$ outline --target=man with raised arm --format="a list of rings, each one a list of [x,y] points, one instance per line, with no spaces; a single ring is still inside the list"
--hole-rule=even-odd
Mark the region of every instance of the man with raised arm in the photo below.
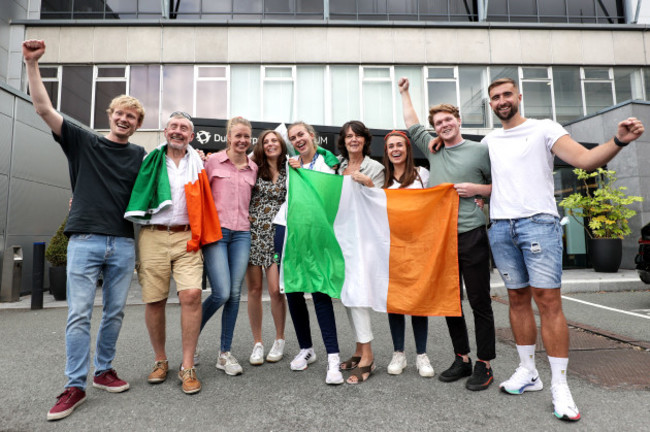
[[[47,420],[57,420],[69,416],[85,399],[86,382],[90,364],[90,325],[98,276],[103,273],[103,311],[95,348],[93,386],[111,392],[122,392],[129,389],[129,384],[118,377],[112,366],[124,314],[124,307],[133,275],[135,257],[133,225],[123,217],[139,168],[145,154],[144,149],[128,142],[129,137],[141,126],[145,111],[137,99],[123,95],[113,99],[107,111],[111,130],[106,137],[98,136],[67,121],[54,109],[41,79],[38,62],[45,52],[45,43],[41,40],[29,40],[22,43],[23,54],[26,65],[30,91],[35,109],[52,131],[54,138],[60,145],[68,160],[73,198],[65,233],[69,236],[67,274],[67,299],[69,308],[66,329],[66,360],[65,373],[68,379],[63,392],[47,415]]]
[[[460,130],[461,121],[458,108],[448,104],[433,105],[429,111],[429,122],[434,128],[443,145],[437,153],[430,153],[427,146],[433,138],[419,122],[409,94],[409,81],[402,77],[398,83],[403,105],[404,120],[414,143],[427,157],[430,164],[429,188],[442,183],[453,183],[460,197],[458,217],[458,256],[459,268],[474,317],[478,358],[472,371],[468,333],[464,317],[447,317],[446,320],[456,356],[451,367],[441,373],[439,379],[444,382],[452,382],[471,375],[466,382],[466,388],[475,391],[487,389],[493,380],[490,361],[495,358],[495,328],[490,293],[489,247],[486,229],[486,219],[481,207],[476,204],[475,199],[490,195],[491,187],[490,183],[491,169],[486,145],[463,139]]]
[[[490,106],[504,127],[493,131],[482,140],[488,145],[492,169],[493,185],[490,209],[491,225],[489,236],[495,262],[508,291],[510,321],[520,359],[520,365],[509,379],[499,384],[503,392],[514,394],[542,390],[543,385],[535,366],[535,352],[537,329],[531,302],[534,298],[541,318],[541,333],[552,371],[551,386],[555,417],[574,422],[580,419],[580,413],[573,399],[566,380],[569,344],[568,326],[563,312],[560,292],[562,268],[562,231],[554,195],[553,164],[555,156],[572,165],[587,170],[593,170],[607,163],[625,146],[645,132],[642,123],[635,118],[629,118],[619,123],[614,137],[605,143],[589,150],[573,140],[562,126],[551,120],[525,119],[518,110],[522,98],[515,81],[508,77],[492,82],[488,89]]]

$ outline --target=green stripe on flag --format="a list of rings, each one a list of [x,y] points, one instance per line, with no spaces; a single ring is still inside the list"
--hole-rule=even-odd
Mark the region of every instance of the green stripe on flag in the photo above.
[[[304,169],[289,169],[289,184],[287,226],[286,237],[282,263],[284,276],[284,292],[322,292],[334,298],[340,298],[345,275],[345,265],[343,255],[333,229],[333,225],[338,209],[343,181],[343,177]]]

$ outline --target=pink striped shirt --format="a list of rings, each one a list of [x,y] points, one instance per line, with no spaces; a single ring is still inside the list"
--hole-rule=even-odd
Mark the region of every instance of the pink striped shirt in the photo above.
[[[250,231],[249,208],[252,190],[255,185],[258,167],[252,160],[248,159],[248,165],[243,169],[238,169],[230,160],[225,150],[210,156],[205,164],[206,173],[209,179],[212,192],[221,225],[221,227],[236,231]]]

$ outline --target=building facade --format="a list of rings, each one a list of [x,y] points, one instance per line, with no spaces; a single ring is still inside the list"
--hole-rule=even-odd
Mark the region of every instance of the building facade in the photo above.
[[[57,109],[100,133],[107,130],[106,106],[112,97],[125,92],[143,101],[147,112],[144,126],[132,139],[150,150],[163,140],[161,131],[170,113],[179,109],[201,118],[224,119],[238,115],[260,122],[275,123],[299,120],[334,128],[351,119],[360,119],[370,127],[380,129],[404,128],[397,82],[400,77],[408,77],[420,120],[426,122],[428,105],[445,102],[460,106],[464,134],[483,136],[499,124],[487,105],[487,86],[493,79],[506,76],[517,79],[523,94],[522,112],[528,118],[551,118],[566,125],[631,101],[650,101],[650,3],[646,0],[267,0],[9,0],[10,7],[0,13],[4,30],[0,34],[0,78],[12,87],[27,92],[19,45],[24,38],[45,39],[48,49],[40,64],[43,76]],[[558,198],[574,186],[566,167],[558,166],[556,186]],[[584,247],[570,257],[565,257],[565,266],[585,266]],[[647,211],[639,207],[641,224],[650,222]],[[596,144],[592,136],[574,138]],[[650,200],[644,184],[639,193]]]

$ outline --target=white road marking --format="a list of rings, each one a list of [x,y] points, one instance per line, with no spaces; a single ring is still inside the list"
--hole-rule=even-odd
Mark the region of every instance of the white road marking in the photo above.
[[[637,317],[646,319],[650,319],[650,315],[645,315],[639,314],[632,312],[627,311],[613,308],[581,300],[565,296],[560,296],[564,299],[584,304],[603,309],[607,310],[621,313]]]

